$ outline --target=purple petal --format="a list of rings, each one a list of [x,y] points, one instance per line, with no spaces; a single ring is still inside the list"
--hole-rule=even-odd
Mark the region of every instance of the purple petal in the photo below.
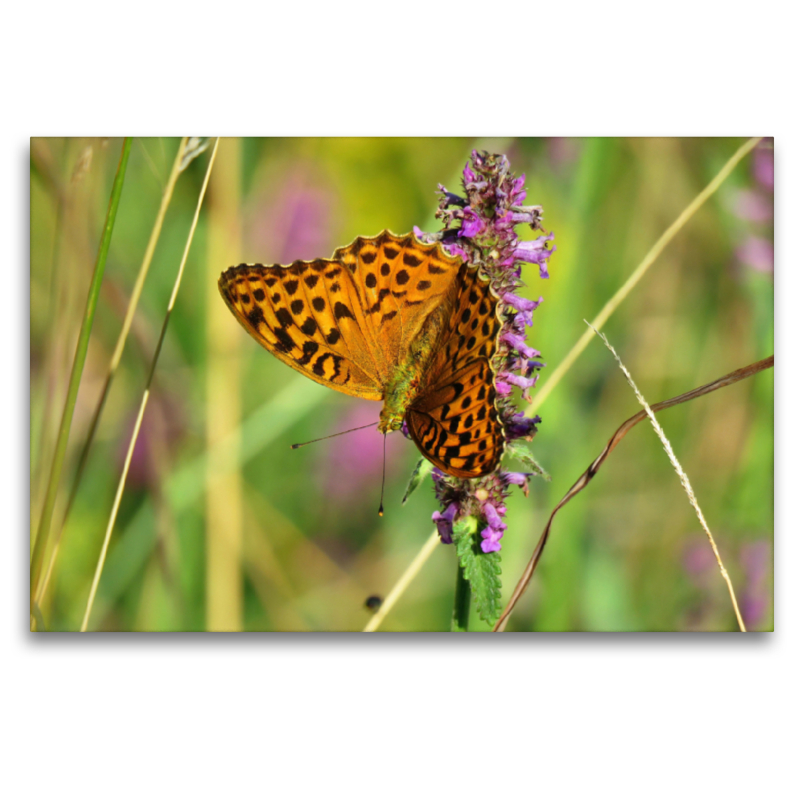
[[[463,213],[462,223],[459,236],[471,238],[477,236],[485,229],[485,225],[482,219],[471,209],[467,208]]]
[[[465,250],[459,246],[455,244],[445,244],[444,249],[452,256],[457,256],[461,258],[465,261],[469,261],[469,256]]]
[[[453,520],[458,511],[458,503],[450,503],[443,514],[436,510],[432,516],[432,520],[436,523],[441,542],[447,544],[452,544],[453,526]]]
[[[526,438],[531,436],[537,433],[536,425],[540,423],[541,419],[538,415],[533,418],[529,418],[522,414],[514,414],[505,426],[506,434],[509,439]]]
[[[538,375],[533,378],[526,378],[512,373],[502,372],[497,376],[503,381],[512,384],[524,390],[532,388],[538,380]]]
[[[500,540],[503,536],[503,530],[492,528],[494,527],[489,526],[480,531],[483,538],[481,544],[481,548],[484,553],[495,552],[501,550]]]
[[[520,261],[539,264],[540,270],[540,277],[545,278],[549,277],[546,262],[549,257],[556,251],[556,247],[547,248],[546,243],[554,238],[554,234],[551,233],[545,236],[541,236],[534,240],[521,242],[517,246],[514,252],[515,258]]]
[[[509,346],[523,354],[527,358],[535,358],[541,355],[541,353],[533,348],[529,347],[521,337],[511,332],[506,332],[501,335],[500,340],[508,344]]]
[[[487,501],[481,506],[490,528],[500,531],[506,530],[507,526],[503,521],[500,515],[493,504]]]

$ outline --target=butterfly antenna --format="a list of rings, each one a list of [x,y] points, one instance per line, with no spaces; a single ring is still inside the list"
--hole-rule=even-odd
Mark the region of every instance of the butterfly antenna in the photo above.
[[[376,423],[371,423],[366,425],[350,429],[326,436],[304,442],[291,445],[291,449],[297,449],[303,446],[313,443],[336,437],[342,435],[367,428],[374,427]]]
[[[384,431],[383,461],[383,465],[382,482],[380,504],[378,514],[379,512],[379,516],[383,516],[384,511],[383,504],[384,490],[385,484],[386,462],[386,434]]]

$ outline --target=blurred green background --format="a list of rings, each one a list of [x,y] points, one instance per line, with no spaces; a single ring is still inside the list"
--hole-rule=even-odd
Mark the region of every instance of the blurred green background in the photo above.
[[[384,596],[429,536],[436,503],[428,481],[401,507],[400,500],[418,455],[411,441],[389,436],[385,517],[378,518],[382,437],[372,429],[293,451],[289,445],[376,420],[381,406],[326,390],[276,361],[241,329],[217,293],[216,280],[223,268],[242,262],[282,263],[325,256],[360,235],[435,229],[436,184],[459,192],[461,171],[473,147],[507,154],[514,172],[527,174],[528,202],[544,206],[544,226],[556,235],[549,282],[528,269],[526,296],[544,297],[528,339],[547,363],[540,386],[665,229],[743,143],[743,139],[642,139],[299,138],[222,140],[166,339],[90,622],[90,630],[361,630],[371,617],[363,602],[370,595]],[[561,512],[536,577],[511,620],[509,631],[734,630],[736,620],[708,543],[653,430],[643,423],[625,438],[590,487]],[[682,393],[773,353],[772,148],[767,140],[746,159],[673,241],[604,329],[650,403]],[[77,336],[121,146],[119,139],[31,139],[31,531],[38,523]],[[658,416],[692,484],[728,568],[749,629],[773,629],[773,373],[768,372]],[[193,161],[177,182],[137,315],[40,608],[48,631],[79,629],[125,453],[211,151]],[[544,420],[532,447],[553,481],[534,481],[528,498],[515,490],[509,503],[503,551],[504,598],[513,589],[551,510],[638,404],[607,349],[595,340],[538,411]],[[133,145],[73,425],[53,528],[57,533],[77,461],[180,140],[144,138]],[[453,547],[440,546],[383,623],[382,630],[435,631],[449,629],[456,569]]]

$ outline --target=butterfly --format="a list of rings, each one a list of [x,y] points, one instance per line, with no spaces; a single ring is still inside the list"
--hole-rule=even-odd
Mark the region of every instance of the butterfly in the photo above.
[[[460,478],[476,478],[496,470],[502,456],[505,436],[498,416],[494,361],[501,325],[498,296],[479,268],[447,253],[440,244],[423,243],[413,234],[398,236],[386,230],[374,237],[359,237],[349,245],[336,250],[331,258],[295,262],[287,266],[241,265],[228,268],[219,278],[219,290],[227,305],[249,334],[281,361],[315,381],[347,394],[384,402],[378,427],[384,433],[405,427],[424,456],[442,471]]]

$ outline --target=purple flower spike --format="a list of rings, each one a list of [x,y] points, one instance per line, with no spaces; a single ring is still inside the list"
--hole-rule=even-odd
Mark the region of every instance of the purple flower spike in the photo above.
[[[458,504],[454,502],[449,504],[443,514],[436,510],[432,516],[432,521],[436,523],[439,535],[443,544],[452,544],[453,526],[453,521],[458,511]]]
[[[471,268],[479,267],[489,279],[493,293],[499,298],[499,316],[502,321],[499,340],[502,344],[492,358],[498,417],[505,441],[533,439],[541,417],[528,418],[518,412],[512,398],[514,387],[521,388],[526,401],[539,376],[533,373],[545,365],[538,359],[540,353],[526,342],[526,332],[532,325],[534,312],[543,299],[531,300],[520,296],[524,264],[538,264],[540,277],[548,277],[547,263],[555,248],[551,244],[554,235],[542,229],[543,209],[536,205],[526,206],[525,177],[513,175],[506,156],[473,151],[463,171],[463,193],[454,194],[441,185],[437,216],[444,224],[439,234],[416,234],[425,241],[439,241],[448,253],[459,256]],[[483,553],[499,552],[506,524],[503,520],[507,498],[513,486],[519,486],[527,494],[529,476],[524,473],[503,473],[499,467],[493,472],[474,479],[457,478],[434,468],[433,473],[434,488],[442,510],[433,515],[442,542],[451,542],[454,518],[477,519]],[[542,233],[533,241],[520,242],[515,229],[521,224]]]

